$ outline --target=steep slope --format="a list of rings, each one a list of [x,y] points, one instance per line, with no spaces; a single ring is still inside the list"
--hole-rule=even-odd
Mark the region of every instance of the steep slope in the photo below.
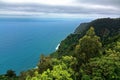
[[[85,32],[90,28],[88,27],[92,27],[90,26],[94,27],[96,34],[102,38],[100,39],[104,39],[105,37],[109,37],[115,35],[113,34],[118,34],[120,31],[120,18],[114,19],[108,18],[105,18],[101,19],[97,19],[89,23],[82,25],[82,24],[76,29],[74,33],[79,33],[83,34]]]
[[[120,18],[113,19],[109,18],[104,18],[100,19],[97,19],[92,21],[88,23],[83,23],[78,26],[73,34],[70,34],[66,39],[61,42],[61,45],[60,45],[58,50],[52,54],[50,54],[54,57],[60,57],[64,55],[70,55],[74,54],[74,52],[76,45],[81,37],[84,35],[85,35],[86,32],[91,26],[94,27],[95,31],[98,36],[100,36],[102,43],[103,41],[103,47],[105,43],[106,44],[107,44],[108,38],[109,38],[118,34],[120,34]]]

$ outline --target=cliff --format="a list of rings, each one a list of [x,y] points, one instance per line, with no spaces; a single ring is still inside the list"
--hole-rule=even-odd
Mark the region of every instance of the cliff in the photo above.
[[[108,44],[108,38],[112,37],[118,34],[120,34],[120,18],[113,18],[115,19],[111,18],[103,18],[101,19],[97,19],[92,21],[88,23],[81,23],[76,29],[74,33],[69,35],[66,39],[61,42],[61,45],[60,45],[58,50],[52,54],[50,55],[57,57],[55,56],[60,57],[64,55],[70,55],[74,54],[74,52],[75,48],[78,43],[80,38],[85,35],[86,31],[91,27],[94,27],[96,35],[100,37],[102,42],[103,42],[103,46],[106,44]]]

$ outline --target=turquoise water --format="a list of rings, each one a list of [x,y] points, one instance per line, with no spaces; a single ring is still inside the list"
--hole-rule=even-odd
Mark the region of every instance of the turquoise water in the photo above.
[[[27,70],[35,67],[39,59],[41,53],[43,53],[46,55],[50,54],[50,53],[55,51],[56,47],[60,42],[62,40],[69,34],[73,32],[78,25],[83,21],[84,23],[84,20],[76,19],[51,19],[27,18],[0,18],[0,74],[2,74],[6,73],[7,70],[11,69],[15,71],[16,71],[17,75],[20,71]]]

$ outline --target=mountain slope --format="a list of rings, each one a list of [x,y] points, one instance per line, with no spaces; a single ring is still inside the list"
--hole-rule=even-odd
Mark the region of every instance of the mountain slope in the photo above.
[[[120,18],[113,19],[109,18],[104,18],[102,19],[97,19],[89,23],[80,24],[80,26],[78,26],[78,27],[75,31],[74,33],[76,34],[79,33],[83,34],[85,32],[90,28],[88,27],[92,27],[90,26],[94,27],[96,34],[102,38],[102,39],[106,37],[113,36],[115,34],[116,34],[120,33]]]
[[[100,19],[97,19],[92,21],[88,23],[83,23],[78,26],[73,34],[70,34],[66,39],[61,42],[61,45],[60,45],[58,50],[52,54],[51,55],[51,56],[56,57],[60,57],[64,55],[70,55],[74,54],[74,52],[76,45],[79,41],[80,38],[84,35],[85,35],[86,32],[91,26],[94,27],[95,31],[98,36],[100,36],[102,43],[103,41],[103,47],[105,43],[106,44],[107,44],[108,38],[109,38],[118,34],[120,34],[120,18],[113,19],[109,18],[104,18]]]

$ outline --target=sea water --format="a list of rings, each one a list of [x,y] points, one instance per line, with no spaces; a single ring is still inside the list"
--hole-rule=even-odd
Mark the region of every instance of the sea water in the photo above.
[[[54,19],[47,18],[43,19],[39,18],[0,18],[0,74],[5,74],[7,70],[11,69],[15,71],[18,75],[19,72],[33,68],[36,66],[40,58],[40,54],[48,55],[56,50],[56,46],[58,50],[58,46],[57,46],[68,34],[73,33],[73,32],[75,29],[83,20],[77,19],[58,19],[52,18]]]

